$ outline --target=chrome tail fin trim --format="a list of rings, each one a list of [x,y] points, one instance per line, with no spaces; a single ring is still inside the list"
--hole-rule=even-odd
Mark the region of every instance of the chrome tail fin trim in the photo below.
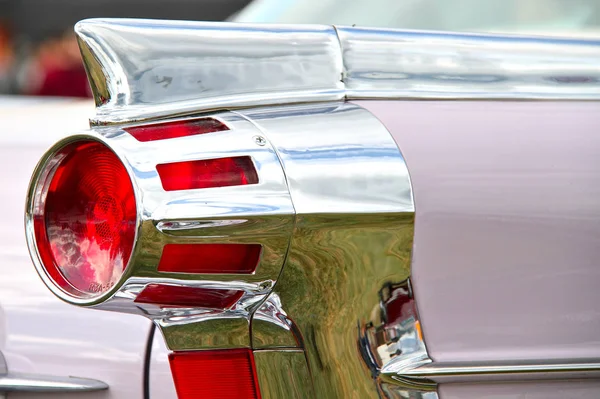
[[[426,32],[317,25],[271,25],[123,19],[91,19],[79,22],[75,28],[97,107],[97,114],[92,123],[98,125],[131,122],[199,112],[260,106],[356,99],[503,99],[600,100],[600,41],[439,32]]]

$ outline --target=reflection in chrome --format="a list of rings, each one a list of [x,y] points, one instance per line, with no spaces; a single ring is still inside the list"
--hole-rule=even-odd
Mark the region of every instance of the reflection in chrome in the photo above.
[[[339,104],[307,105],[237,111],[256,124],[275,148],[285,171],[296,215],[296,222],[285,264],[271,295],[252,317],[252,344],[255,349],[301,348],[305,350],[316,398],[355,397],[436,398],[435,383],[409,384],[389,378],[380,372],[389,362],[400,360],[415,367],[428,361],[411,290],[408,281],[412,248],[414,207],[410,180],[405,162],[390,134],[374,116],[358,106],[344,103]]]
[[[126,165],[136,190],[138,232],[132,257],[121,279],[108,292],[74,298],[52,283],[38,259],[31,221],[35,195],[46,173],[48,154],[37,167],[30,188],[26,220],[27,236],[36,268],[50,290],[67,302],[110,310],[142,314],[157,323],[170,350],[249,347],[289,363],[303,359],[313,382],[307,389],[318,397],[346,397],[352,393],[364,397],[420,397],[431,388],[404,384],[384,376],[380,371],[388,363],[401,358],[413,365],[416,354],[424,351],[418,320],[408,285],[413,235],[414,206],[408,170],[396,143],[380,121],[361,107],[349,103],[337,102],[216,113],[212,116],[226,123],[230,130],[222,134],[192,136],[156,141],[139,142],[119,127],[101,127],[65,139],[50,150],[49,154],[74,139],[85,138],[105,142]],[[260,243],[264,249],[256,273],[245,275],[166,273],[156,271],[164,244],[172,243]],[[155,169],[158,163],[235,156],[251,156],[259,177],[259,184],[186,191],[164,191]],[[164,306],[135,300],[150,284],[192,289],[232,291],[241,293],[226,310],[197,306]],[[290,350],[304,354],[291,360],[281,353]],[[257,144],[254,136],[264,137],[264,142]],[[288,375],[293,380],[305,377]],[[400,313],[393,313],[399,303]]]
[[[294,347],[302,348],[303,344],[297,340],[301,335],[296,331],[294,331],[294,326],[293,322],[288,316],[282,306],[280,297],[276,293],[272,293],[256,312],[254,313],[252,321],[253,328],[252,337],[252,346],[256,348],[267,347],[295,348]]]
[[[516,36],[384,30],[341,27],[337,31],[342,45],[345,73],[344,81],[347,98],[414,98],[437,99],[600,99],[600,41],[587,41],[572,39],[533,38]]]
[[[196,22],[111,19],[105,20],[88,20],[78,23],[75,28],[97,106],[99,121],[108,122],[135,120],[134,115],[149,114],[160,116],[185,112],[280,103],[340,100],[344,96],[341,75],[342,65],[338,38],[332,26],[311,26],[295,27],[272,25],[243,25],[231,23],[206,23]]]
[[[386,376],[385,370],[390,367],[390,364],[401,365],[408,369],[431,363],[426,350],[422,335],[420,323],[409,279],[399,283],[388,283],[380,290],[379,313],[374,318],[361,327],[359,342],[365,361],[373,371],[379,373],[383,371],[383,375]],[[429,389],[435,389],[435,383],[429,383]],[[427,381],[421,381],[424,389],[428,386]],[[404,377],[401,373],[400,377]]]
[[[600,99],[600,42],[592,40],[537,38],[494,35],[412,31],[307,25],[268,25],[120,19],[93,19],[80,22],[76,30],[97,106],[96,124],[121,123],[189,113],[256,106],[371,98],[490,99]]]
[[[199,135],[156,141],[140,142],[120,128],[110,127],[97,129],[70,137],[56,144],[41,161],[34,174],[28,199],[27,228],[28,243],[32,251],[32,258],[41,277],[55,294],[67,302],[85,306],[97,305],[101,308],[144,315],[166,326],[162,330],[172,350],[188,348],[195,339],[180,339],[182,334],[198,332],[197,345],[217,346],[224,331],[235,331],[241,334],[234,342],[250,342],[248,326],[250,315],[268,295],[281,270],[293,228],[294,210],[283,171],[275,151],[269,143],[257,144],[254,137],[262,133],[252,123],[230,111],[213,115],[231,129],[225,132],[206,135]],[[89,139],[104,142],[117,154],[125,165],[133,182],[138,209],[136,244],[126,271],[111,288],[103,292],[85,295],[74,295],[55,285],[40,263],[31,219],[37,206],[41,206],[39,192],[52,166],[45,163],[59,147],[78,139]],[[251,274],[228,275],[158,272],[157,269],[164,245],[172,243],[245,243],[262,245],[262,254],[255,272]],[[252,157],[260,180],[258,184],[195,190],[164,191],[156,169],[156,164],[190,160],[240,156]],[[231,308],[213,318],[219,319],[219,328],[209,329],[208,315],[195,323],[204,326],[184,329],[168,320],[174,315],[188,314],[192,317],[202,310],[134,302],[138,295],[151,283],[208,290],[239,291],[243,294]],[[244,331],[238,329],[242,322],[246,326]]]
[[[600,359],[590,359],[586,362],[578,361],[520,361],[485,363],[471,363],[467,362],[455,363],[429,362],[422,365],[408,365],[397,362],[391,362],[381,371],[395,380],[400,380],[416,382],[427,380],[435,381],[436,383],[449,382],[514,381],[536,380],[553,379],[581,379],[592,378],[596,379],[600,377]]]
[[[261,391],[261,397],[264,399],[297,399],[318,398],[313,391],[310,373],[308,369],[304,352],[300,350],[259,350],[254,352],[254,356],[259,384]]]
[[[193,221],[161,221],[157,223],[156,228],[160,231],[166,234],[180,235],[188,233],[194,233],[194,230],[206,228],[237,225],[247,223],[249,220],[239,219],[234,219],[232,220],[215,220]]]
[[[9,392],[22,393],[60,393],[83,392],[103,390],[108,389],[108,385],[100,381],[89,379],[73,377],[59,377],[33,374],[17,373],[9,372],[6,362],[0,351],[0,398],[5,398],[4,394]]]

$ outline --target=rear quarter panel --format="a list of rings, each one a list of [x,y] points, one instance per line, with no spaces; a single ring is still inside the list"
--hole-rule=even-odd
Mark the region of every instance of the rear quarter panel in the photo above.
[[[390,130],[406,160],[411,177],[416,207],[413,270],[415,295],[428,351],[434,361],[472,361],[589,359],[600,357],[600,137],[600,105],[594,102],[416,101],[358,101],[360,105],[374,113]],[[506,398],[526,394],[530,397],[600,397],[600,385],[595,381],[488,385],[443,385],[441,391],[442,398]]]

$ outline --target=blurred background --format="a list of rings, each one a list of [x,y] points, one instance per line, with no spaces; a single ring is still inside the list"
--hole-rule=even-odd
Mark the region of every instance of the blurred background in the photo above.
[[[315,23],[451,31],[490,32],[594,38],[600,38],[600,0],[253,0],[0,0],[0,94],[14,94],[38,96],[89,97],[90,92],[73,31],[73,25],[79,20],[92,17],[126,17],[214,21],[223,20],[268,23]]]
[[[44,96],[91,97],[90,92],[73,31],[74,24],[80,20],[93,17],[117,17],[196,20],[215,21],[227,19],[250,2],[248,0],[0,0],[0,94],[18,94]]]

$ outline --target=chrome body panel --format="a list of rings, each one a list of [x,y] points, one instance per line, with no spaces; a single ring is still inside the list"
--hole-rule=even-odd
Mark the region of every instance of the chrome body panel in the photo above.
[[[299,399],[312,398],[316,397],[313,391],[311,377],[306,361],[305,355],[302,350],[258,350],[254,352],[254,356],[261,393],[261,399]]]
[[[269,105],[353,99],[562,99],[600,99],[600,41],[438,32],[427,32],[310,25],[264,25],[121,19],[93,19],[80,22],[76,30],[97,105],[97,116],[91,121],[95,124],[123,123],[198,112]]]
[[[408,171],[396,145],[389,133],[376,118],[362,108],[345,103],[318,105],[292,106],[238,111],[257,126],[273,144],[283,167],[296,214],[329,214],[403,212],[414,212],[414,207]]]
[[[384,394],[385,390],[408,393],[410,387],[394,381],[382,381],[381,369],[392,360],[414,364],[428,361],[425,345],[417,332],[419,321],[408,286],[412,246],[414,205],[410,180],[403,158],[397,146],[381,123],[364,109],[346,104],[310,105],[238,111],[256,125],[273,144],[284,168],[296,214],[296,223],[285,265],[271,296],[255,314],[252,320],[253,349],[267,349],[300,348],[305,350],[316,397],[376,397]],[[385,316],[389,306],[390,317]]]

